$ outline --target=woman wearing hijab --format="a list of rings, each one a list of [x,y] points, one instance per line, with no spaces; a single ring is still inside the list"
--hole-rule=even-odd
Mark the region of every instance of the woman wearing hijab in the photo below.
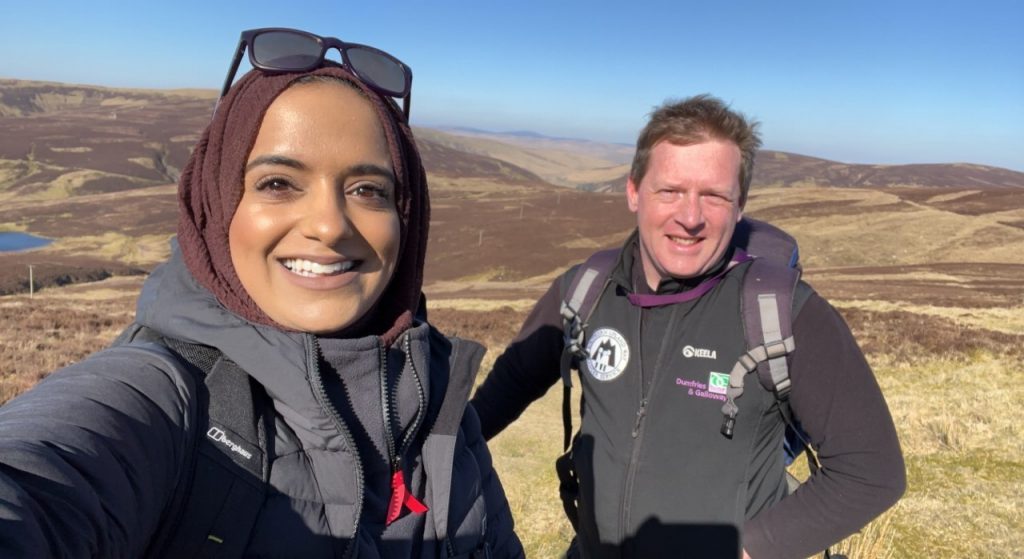
[[[506,501],[467,397],[481,353],[480,346],[441,335],[418,314],[430,211],[425,176],[407,121],[411,72],[383,51],[285,28],[244,31],[215,116],[192,153],[179,185],[179,229],[171,258],[148,278],[139,299],[135,322],[114,346],[60,371],[0,410],[0,556],[13,557],[253,556],[258,557],[522,557]],[[255,69],[231,85],[240,57],[246,49]],[[323,61],[328,48],[341,51],[343,65]],[[390,97],[404,99],[403,111]]]

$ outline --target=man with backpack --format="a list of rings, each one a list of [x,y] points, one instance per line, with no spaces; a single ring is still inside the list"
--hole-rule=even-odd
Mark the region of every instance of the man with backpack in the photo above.
[[[555,281],[530,314],[516,339],[499,359],[473,399],[486,438],[494,437],[561,378],[565,389],[564,417],[567,452],[558,462],[563,504],[577,533],[569,557],[806,557],[853,533],[898,500],[905,488],[904,463],[891,416],[870,368],[841,316],[800,279],[794,240],[777,229],[743,217],[756,149],[761,145],[755,125],[711,96],[699,96],[658,107],[640,135],[627,187],[627,206],[637,215],[637,228],[620,250],[601,252]],[[787,431],[800,436],[817,464],[810,479],[790,494],[782,454]],[[569,388],[574,382],[569,369],[579,370],[581,426],[570,443]]]

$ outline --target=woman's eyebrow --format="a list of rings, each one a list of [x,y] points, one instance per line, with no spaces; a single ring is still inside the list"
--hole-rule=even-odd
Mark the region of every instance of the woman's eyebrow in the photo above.
[[[262,155],[248,162],[245,168],[245,173],[256,167],[262,165],[277,165],[289,167],[299,170],[305,170],[308,168],[303,162],[289,157],[278,155]]]
[[[299,170],[307,170],[310,168],[304,163],[296,159],[280,155],[264,155],[256,158],[246,164],[245,173],[261,165],[277,165],[289,167]],[[346,174],[353,175],[373,175],[383,177],[393,182],[396,180],[393,172],[390,168],[368,163],[354,165],[346,170]]]
[[[368,164],[358,164],[349,168],[347,174],[360,175],[375,175],[383,177],[393,182],[395,181],[395,177],[393,171],[389,168],[367,163]]]

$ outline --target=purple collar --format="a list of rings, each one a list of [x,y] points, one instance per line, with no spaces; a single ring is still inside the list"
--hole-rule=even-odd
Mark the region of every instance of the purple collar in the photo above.
[[[704,280],[694,288],[673,294],[643,294],[631,293],[627,295],[628,300],[635,306],[646,308],[661,306],[694,300],[702,296],[715,287],[730,270],[740,264],[754,259],[741,249],[736,248],[732,259],[719,273]]]

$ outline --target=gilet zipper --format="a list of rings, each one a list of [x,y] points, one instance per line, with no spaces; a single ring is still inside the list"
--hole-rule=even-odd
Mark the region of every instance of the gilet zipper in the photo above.
[[[426,409],[423,384],[413,358],[411,348],[411,334],[406,333],[403,340],[403,348],[417,388],[418,403],[416,414],[412,423],[399,444],[397,446],[395,433],[401,431],[401,421],[397,406],[398,379],[392,385],[388,368],[387,349],[383,344],[378,344],[379,367],[381,398],[381,406],[384,428],[384,435],[392,477],[403,468],[402,459],[410,446],[424,418]]]

